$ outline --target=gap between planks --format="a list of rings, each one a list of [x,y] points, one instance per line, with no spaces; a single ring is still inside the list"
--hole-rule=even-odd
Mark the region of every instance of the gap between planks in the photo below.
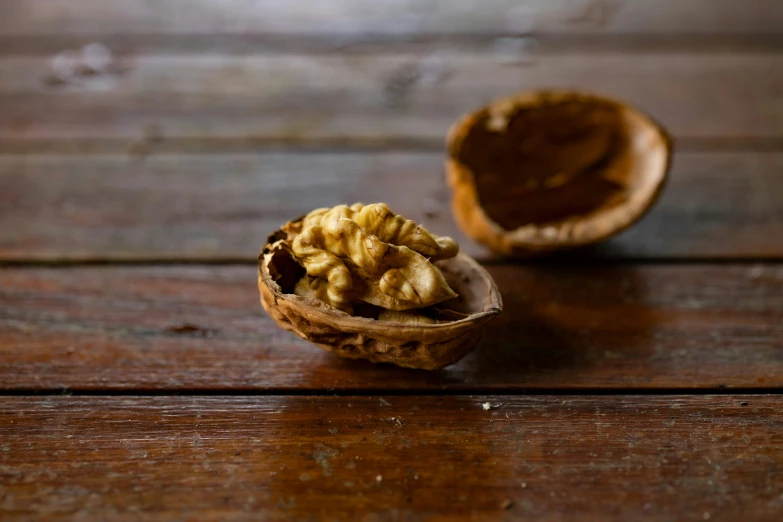
[[[326,34],[229,34],[201,33],[181,34],[149,33],[141,35],[96,33],[92,34],[42,36],[29,34],[12,36],[0,36],[0,57],[23,56],[46,56],[93,42],[98,42],[120,53],[144,53],[176,55],[203,53],[219,53],[228,55],[267,54],[290,54],[327,55],[335,53],[348,54],[383,54],[431,49],[434,44],[456,51],[480,51],[518,41],[525,41],[534,45],[537,54],[588,53],[632,54],[653,52],[660,53],[728,53],[732,52],[755,53],[775,53],[783,51],[783,40],[775,33],[705,34],[687,34],[665,35],[649,33],[625,34],[580,34],[556,35],[541,33],[518,34],[507,32],[490,33],[470,33],[399,35],[367,34],[353,36],[349,38]]]
[[[735,395],[774,396],[783,395],[783,388],[770,387],[766,388],[738,387],[732,388],[719,385],[709,388],[691,388],[673,387],[651,388],[557,388],[505,389],[483,388],[434,390],[430,388],[386,389],[213,389],[206,388],[190,389],[128,389],[122,390],[104,389],[23,389],[0,390],[0,397],[52,396],[77,397],[250,397],[285,397],[289,396],[306,397],[374,397],[378,396],[401,397],[439,397],[512,396],[653,396],[727,396]]]
[[[490,258],[480,259],[480,264],[486,266],[501,266],[506,265],[536,267],[536,266],[559,267],[577,266],[584,267],[603,267],[615,265],[744,265],[783,265],[783,256],[743,257],[700,256],[682,257],[621,257],[611,258],[601,257],[599,253],[588,246],[581,250],[560,253],[530,259]],[[223,267],[240,266],[257,266],[257,261],[253,259],[234,257],[207,257],[186,259],[164,258],[129,258],[119,259],[115,258],[71,259],[0,259],[0,268],[48,268],[113,267],[198,266],[202,265]],[[592,248],[600,248],[600,244]]]
[[[419,137],[391,136],[378,139],[354,137],[316,138],[305,138],[297,139],[247,135],[239,136],[168,137],[136,140],[127,138],[111,139],[88,138],[84,139],[26,139],[8,138],[0,139],[0,156],[66,155],[125,156],[133,160],[143,161],[147,157],[183,154],[196,155],[256,153],[337,154],[363,154],[377,152],[445,152],[444,140]],[[735,152],[783,152],[783,137],[716,137],[689,137],[675,138],[676,152],[706,153]]]

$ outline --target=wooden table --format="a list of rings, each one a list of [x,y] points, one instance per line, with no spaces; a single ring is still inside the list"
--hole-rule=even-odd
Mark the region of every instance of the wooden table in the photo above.
[[[666,520],[783,520],[783,3],[778,0],[428,1],[341,1],[4,0],[0,6],[0,392],[0,517],[4,520]],[[544,86],[577,87],[624,99],[651,113],[671,130],[678,144],[671,180],[661,202],[639,225],[601,247],[553,259],[519,263],[494,257],[459,233],[451,217],[443,172],[443,137],[456,116],[500,94]],[[440,234],[450,234],[486,265],[501,289],[506,306],[475,351],[453,367],[430,373],[337,358],[277,328],[257,303],[256,255],[267,234],[286,220],[319,206],[381,200]]]

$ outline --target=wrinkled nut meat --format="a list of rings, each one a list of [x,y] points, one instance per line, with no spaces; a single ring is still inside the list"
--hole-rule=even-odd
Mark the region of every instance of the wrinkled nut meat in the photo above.
[[[452,207],[456,220],[466,234],[500,253],[524,256],[581,246],[604,240],[633,224],[650,208],[660,194],[669,170],[672,144],[665,130],[636,109],[607,98],[567,91],[542,91],[522,94],[499,100],[460,119],[450,130],[447,142],[447,177],[453,192]]]
[[[450,237],[436,238],[421,226],[392,213],[385,204],[360,205],[356,204],[350,207],[343,205],[330,209],[318,209],[307,215],[300,225],[288,225],[288,230],[295,235],[292,245],[293,253],[313,280],[304,281],[295,288],[309,296],[313,296],[350,314],[354,303],[362,301],[390,310],[405,310],[429,306],[456,296],[437,267],[432,262],[453,257],[458,253],[458,246]]]
[[[488,273],[469,257],[458,253],[458,245],[451,238],[434,236],[422,226],[395,214],[383,203],[368,205],[354,204],[314,210],[306,216],[288,223],[270,237],[259,258],[259,288],[263,307],[280,326],[341,356],[393,363],[411,368],[437,369],[457,361],[473,348],[478,340],[480,328],[501,311],[502,304],[496,286]]]

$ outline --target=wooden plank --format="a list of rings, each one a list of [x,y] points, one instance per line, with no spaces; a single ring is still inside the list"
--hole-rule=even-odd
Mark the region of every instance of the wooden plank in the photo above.
[[[442,153],[314,153],[308,154],[268,153],[220,155],[155,155],[142,160],[125,156],[23,155],[0,156],[0,260],[233,260],[254,261],[267,236],[285,222],[315,208],[343,203],[386,201],[395,211],[424,224],[437,233],[456,237],[465,252],[485,260],[492,255],[463,236],[454,224],[449,207],[450,194],[444,180]],[[681,153],[675,159],[672,178],[660,202],[642,222],[591,255],[614,258],[782,258],[783,249],[783,153],[726,153]]]
[[[219,3],[194,2],[185,9],[175,0],[138,0],[131,2],[115,0],[3,0],[5,14],[0,21],[0,33],[10,35],[39,35],[117,33],[147,34],[154,33],[215,33],[332,34],[358,38],[366,35],[403,36],[432,33],[443,34],[529,33],[656,33],[667,35],[678,33],[722,34],[743,33],[779,33],[783,25],[783,8],[778,0],[689,0],[685,2],[674,0],[490,0],[479,2],[472,0],[428,0],[413,2],[394,0],[377,0],[369,3],[358,0],[345,0],[314,2],[306,0],[269,1],[245,0],[225,0]]]
[[[488,266],[504,298],[504,312],[488,326],[477,349],[456,365],[439,372],[410,371],[386,365],[340,359],[280,329],[260,308],[254,266],[214,267],[197,266],[137,267],[5,268],[0,273],[0,387],[7,390],[312,390],[466,390],[724,388],[767,389],[783,387],[783,268],[779,265],[624,265]]]
[[[0,509],[4,520],[261,520],[571,520],[607,521],[644,520],[776,521],[783,512],[783,417],[778,396],[739,396],[421,397],[173,397],[143,398],[91,397],[7,398],[0,403]]]
[[[448,129],[458,116],[498,96],[521,90],[547,87],[578,88],[617,97],[650,113],[682,140],[777,139],[783,138],[783,89],[783,54],[743,53],[542,54],[530,50],[523,43],[480,52],[459,52],[429,44],[428,51],[314,55],[292,54],[226,55],[222,54],[146,55],[124,58],[115,65],[123,71],[78,77],[69,82],[53,81],[49,57],[6,57],[0,59],[0,132],[3,138],[1,151],[12,152],[31,140],[81,144],[93,140],[116,140],[132,154],[165,141],[192,140],[197,148],[218,140],[255,144],[270,140],[297,143],[318,140],[341,140],[348,143],[383,145],[395,140],[417,140],[440,146]]]

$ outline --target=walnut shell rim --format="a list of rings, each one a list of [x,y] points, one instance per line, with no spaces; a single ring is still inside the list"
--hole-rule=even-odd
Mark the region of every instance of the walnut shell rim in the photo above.
[[[258,283],[262,306],[281,328],[290,331],[328,351],[347,358],[359,358],[377,362],[392,363],[402,367],[432,370],[440,369],[456,362],[473,349],[479,340],[482,328],[502,310],[502,300],[494,280],[476,261],[464,254],[436,262],[460,296],[458,300],[472,312],[457,320],[435,324],[402,324],[349,315],[315,299],[302,297],[284,291],[270,272],[270,263],[279,262],[276,256],[284,256],[279,235],[273,235],[259,257]]]
[[[673,140],[664,128],[640,110],[614,99],[579,91],[565,90],[540,90],[520,93],[498,99],[463,116],[450,127],[447,137],[446,177],[452,192],[452,212],[458,225],[466,235],[500,254],[523,257],[580,247],[606,240],[633,225],[647,213],[658,199],[668,178],[672,160]],[[558,221],[540,224],[528,224],[507,229],[491,218],[480,200],[475,171],[460,161],[460,155],[471,129],[485,123],[487,115],[496,112],[511,114],[521,109],[536,108],[560,102],[576,103],[588,107],[609,107],[619,112],[625,130],[628,134],[628,143],[623,152],[631,161],[625,173],[634,185],[627,190],[628,200],[611,208],[597,207],[589,213]]]

